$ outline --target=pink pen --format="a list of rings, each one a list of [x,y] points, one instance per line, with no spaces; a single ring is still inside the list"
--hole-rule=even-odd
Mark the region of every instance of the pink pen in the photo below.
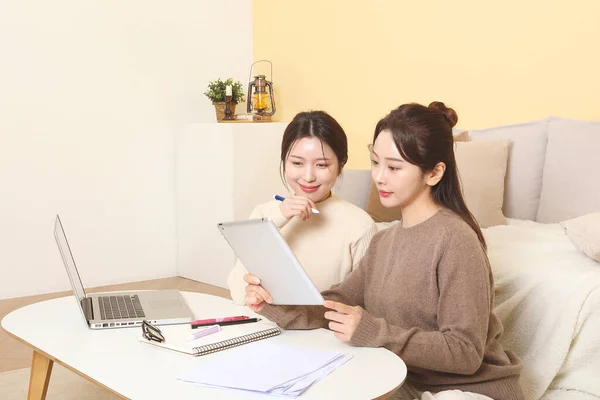
[[[219,332],[221,328],[220,325],[215,325],[208,327],[192,334],[186,341],[192,341],[197,339],[214,333]]]
[[[191,322],[192,325],[208,325],[223,322],[235,321],[247,319],[250,317],[246,316],[235,316],[233,317],[228,317],[216,318],[200,320],[196,320]]]

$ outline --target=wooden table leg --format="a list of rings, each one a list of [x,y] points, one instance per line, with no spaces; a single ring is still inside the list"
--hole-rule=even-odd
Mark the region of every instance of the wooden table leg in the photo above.
[[[47,392],[53,364],[52,360],[34,350],[31,371],[28,396],[28,400],[45,400]]]

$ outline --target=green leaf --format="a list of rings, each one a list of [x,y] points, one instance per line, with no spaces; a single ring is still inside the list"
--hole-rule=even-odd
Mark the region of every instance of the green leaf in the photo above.
[[[231,85],[232,87],[232,101],[236,103],[240,103],[245,101],[245,95],[242,84],[238,81],[234,83],[233,78],[228,78],[224,81],[219,78],[209,82],[207,88],[206,92],[204,94],[207,98],[213,102],[224,102],[225,98],[226,86]]]

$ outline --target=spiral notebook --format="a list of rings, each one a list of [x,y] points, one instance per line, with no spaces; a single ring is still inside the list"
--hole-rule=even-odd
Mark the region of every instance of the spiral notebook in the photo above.
[[[141,335],[138,339],[143,343],[195,356],[200,356],[228,349],[234,347],[276,336],[281,333],[281,329],[274,324],[257,322],[257,323],[223,326],[221,331],[213,334],[190,341],[186,341],[192,333],[197,332],[197,330],[192,330],[189,325],[163,326],[160,327],[166,342],[159,343],[154,341],[149,341]]]

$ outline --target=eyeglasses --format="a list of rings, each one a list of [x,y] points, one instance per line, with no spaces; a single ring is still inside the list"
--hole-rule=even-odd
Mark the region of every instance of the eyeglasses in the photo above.
[[[142,327],[143,337],[150,341],[155,341],[161,343],[165,341],[165,339],[160,329],[154,326],[144,319],[142,322]]]

